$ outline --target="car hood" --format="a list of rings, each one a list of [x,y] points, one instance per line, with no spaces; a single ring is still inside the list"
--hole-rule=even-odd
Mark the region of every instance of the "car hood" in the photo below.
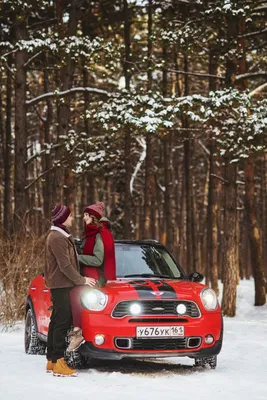
[[[170,299],[197,300],[201,291],[205,286],[202,284],[189,281],[152,278],[153,279],[141,278],[124,278],[114,281],[109,281],[105,287],[102,290],[106,292],[109,296],[118,297],[122,300],[125,299],[129,300],[134,299],[144,299],[148,300],[157,299]]]

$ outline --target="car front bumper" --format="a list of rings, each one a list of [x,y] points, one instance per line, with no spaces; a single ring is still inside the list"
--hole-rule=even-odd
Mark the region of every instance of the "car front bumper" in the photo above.
[[[201,358],[214,356],[220,353],[222,345],[222,339],[220,339],[212,346],[208,348],[202,348],[204,349],[189,351],[191,350],[181,352],[177,351],[151,352],[145,351],[147,352],[129,352],[125,351],[121,352],[114,350],[101,349],[95,346],[90,342],[86,342],[80,346],[79,351],[86,359],[111,360],[118,360],[130,358],[138,359],[139,358],[152,358],[175,357],[184,357],[186,356],[192,358]]]
[[[210,357],[219,354],[221,350],[223,338],[223,321],[221,313],[217,313],[212,315],[203,315],[201,319],[193,320],[185,325],[185,339],[194,338],[200,338],[200,345],[192,348],[186,346],[182,348],[176,347],[169,347],[169,344],[161,343],[159,347],[153,345],[151,349],[150,346],[131,348],[118,348],[116,345],[116,338],[127,338],[131,341],[137,340],[135,335],[136,329],[136,324],[131,324],[126,319],[120,321],[101,316],[100,318],[95,315],[84,314],[82,317],[83,327],[83,332],[86,342],[80,347],[79,351],[87,358],[93,359],[120,360],[126,358],[151,358],[174,357],[186,357],[198,358]],[[105,341],[103,345],[96,345],[94,339],[95,335],[104,335]],[[204,339],[207,334],[213,335],[214,339],[213,344],[206,344]],[[144,342],[152,343],[154,339],[146,338]],[[161,340],[164,342],[164,338]]]

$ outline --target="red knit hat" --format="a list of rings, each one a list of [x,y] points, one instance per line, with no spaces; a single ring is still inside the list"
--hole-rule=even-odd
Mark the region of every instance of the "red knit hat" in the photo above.
[[[87,207],[84,211],[84,213],[87,213],[94,216],[98,219],[100,219],[102,218],[104,214],[104,210],[105,206],[103,202],[96,202],[96,203]]]
[[[69,216],[71,212],[69,208],[67,206],[63,205],[56,205],[53,209],[51,215],[52,222],[56,225],[57,224],[62,224],[66,221]]]

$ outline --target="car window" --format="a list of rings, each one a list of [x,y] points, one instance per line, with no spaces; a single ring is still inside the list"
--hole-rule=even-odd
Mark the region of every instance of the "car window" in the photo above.
[[[178,266],[167,251],[163,248],[146,245],[116,244],[116,263],[117,277],[137,274],[135,275],[149,274],[157,276],[158,275],[163,275],[172,278],[181,278],[183,275]]]

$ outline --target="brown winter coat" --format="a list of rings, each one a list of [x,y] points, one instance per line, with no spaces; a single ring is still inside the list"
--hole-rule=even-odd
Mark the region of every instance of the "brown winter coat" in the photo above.
[[[77,285],[81,285],[85,284],[85,278],[80,275],[76,249],[72,237],[63,230],[52,226],[51,229],[47,237],[45,245],[45,263],[44,274],[46,286],[51,289],[72,287]]]

